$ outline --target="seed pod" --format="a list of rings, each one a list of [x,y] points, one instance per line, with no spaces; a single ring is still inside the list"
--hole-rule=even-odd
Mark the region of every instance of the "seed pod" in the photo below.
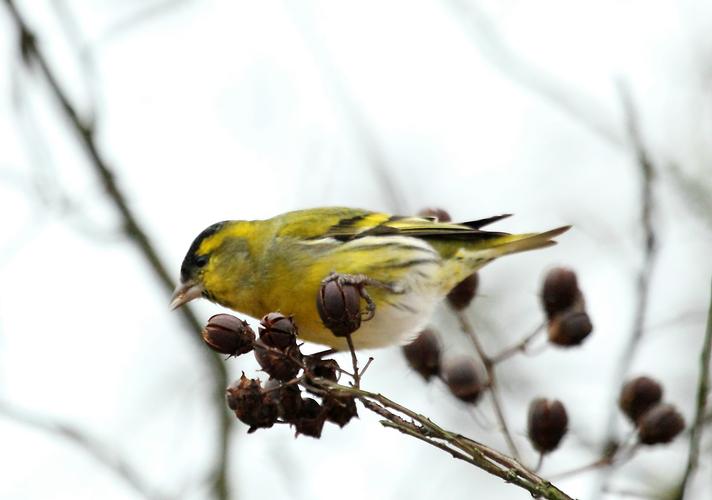
[[[276,404],[264,395],[262,390],[260,381],[257,379],[249,379],[243,374],[239,381],[232,384],[226,389],[226,394],[228,406],[235,412],[236,417],[244,423],[250,426],[248,433],[254,432],[258,428],[269,428],[277,421],[278,415],[278,409]]]
[[[361,323],[361,294],[358,286],[350,283],[342,283],[337,279],[332,279],[322,284],[317,297],[317,309],[323,323],[336,336],[342,337],[349,335],[358,329]]]
[[[440,370],[441,347],[436,333],[433,330],[425,329],[417,336],[413,342],[402,347],[403,353],[410,367],[421,375],[427,382],[432,377],[438,375]]]
[[[303,402],[299,415],[293,422],[296,430],[296,435],[302,434],[316,438],[320,437],[323,427],[326,418],[320,404],[312,398],[306,398]]]
[[[288,317],[276,312],[272,312],[264,316],[261,320],[261,325],[259,329],[260,339],[265,345],[283,350],[296,345],[297,339],[297,328],[291,317]]]
[[[324,398],[323,405],[324,413],[327,420],[336,424],[343,428],[351,419],[358,416],[355,400],[353,396],[342,396],[328,395]]]
[[[452,307],[457,310],[461,310],[467,307],[475,296],[477,291],[479,279],[477,273],[473,273],[458,284],[447,294],[447,300]]]
[[[270,379],[265,384],[264,392],[266,398],[272,401],[277,405],[279,417],[287,422],[291,422],[298,417],[300,411],[302,406],[302,402],[301,391],[296,384],[285,385],[276,379]]]
[[[649,377],[645,376],[641,376],[633,379],[626,383],[622,388],[619,398],[619,407],[623,412],[633,423],[637,423],[642,415],[655,405],[661,401],[663,394],[663,389],[660,383]]]
[[[232,356],[237,356],[251,351],[253,343],[255,339],[255,334],[246,322],[236,317],[229,314],[217,314],[210,318],[201,333],[203,341],[214,351]]]
[[[557,315],[551,319],[548,324],[548,337],[550,342],[557,345],[567,347],[580,345],[592,331],[593,327],[587,312],[568,311]]]
[[[552,451],[557,448],[561,440],[567,431],[568,419],[567,413],[562,403],[557,400],[547,400],[543,398],[538,398],[531,402],[528,415],[528,434],[534,448],[541,453],[547,453]]]
[[[672,404],[657,404],[642,415],[638,421],[639,435],[640,442],[647,445],[651,445],[667,443],[671,442],[685,427],[685,423],[682,416]]]
[[[541,294],[541,298],[543,306],[548,318],[552,319],[556,315],[572,309],[575,304],[579,304],[578,310],[583,311],[583,297],[578,287],[576,274],[573,270],[561,267],[557,267],[549,271],[546,275],[543,284]]]
[[[469,358],[462,358],[449,363],[445,367],[443,375],[444,379],[447,384],[450,391],[455,397],[465,402],[473,404],[477,403],[484,389],[483,385],[480,380],[479,372],[473,360]]]
[[[322,378],[337,382],[339,378],[340,368],[335,359],[324,359],[309,357],[306,358],[308,364],[307,366],[309,374],[315,377]]]
[[[430,207],[420,210],[418,213],[419,216],[424,217],[435,217],[438,222],[449,222],[452,220],[450,214],[445,210],[441,208]]]
[[[287,348],[283,351],[278,351],[271,349],[257,346],[254,353],[255,358],[262,369],[272,377],[281,381],[288,381],[294,378],[299,372],[301,367],[298,361],[302,356],[297,346],[292,346]]]

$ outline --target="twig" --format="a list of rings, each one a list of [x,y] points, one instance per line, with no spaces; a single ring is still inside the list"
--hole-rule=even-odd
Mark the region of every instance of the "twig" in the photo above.
[[[471,323],[463,311],[457,310],[455,312],[462,330],[471,340],[483,364],[487,374],[488,379],[489,393],[491,394],[493,407],[502,433],[504,437],[510,452],[515,458],[519,458],[519,453],[513,439],[508,427],[499,393],[496,379],[495,368],[493,360],[487,355],[482,346]]]
[[[553,500],[573,500],[569,496],[547,481],[523,466],[515,459],[507,456],[483,444],[456,433],[441,428],[430,419],[407,408],[378,393],[373,393],[359,388],[340,385],[324,379],[320,379],[321,386],[328,392],[342,392],[357,397],[367,409],[376,413],[387,420],[381,422],[384,426],[395,429],[405,434],[418,439],[449,453],[453,457],[467,462],[489,473],[529,491],[535,497],[542,497]]]
[[[38,66],[49,88],[84,149],[94,170],[100,178],[109,198],[122,217],[125,233],[138,247],[161,284],[170,292],[174,287],[174,282],[148,235],[129,206],[126,198],[116,182],[114,174],[98,148],[94,125],[83,120],[72,103],[49,64],[47,57],[37,44],[37,37],[18,10],[13,0],[5,0],[5,4],[18,31],[21,53],[23,60],[34,63]],[[220,411],[219,416],[219,449],[213,481],[213,491],[217,499],[227,499],[229,495],[227,480],[229,435],[232,421],[226,411]],[[227,385],[227,371],[219,355],[201,347],[200,352],[204,355],[213,373],[215,386],[215,397],[221,401],[224,397],[224,389]],[[191,336],[196,342],[200,342],[198,334],[202,327],[191,309],[184,307],[179,310]]]
[[[170,498],[166,495],[157,493],[145,483],[136,470],[131,467],[129,463],[109,451],[107,447],[94,438],[77,428],[66,424],[53,421],[47,418],[14,408],[4,402],[0,402],[0,414],[16,422],[53,435],[61,437],[71,443],[90,456],[143,497],[151,499],[161,499]]]
[[[627,375],[637,353],[644,331],[650,293],[650,285],[656,262],[657,252],[656,235],[653,221],[654,199],[653,193],[655,170],[642,139],[639,127],[639,117],[627,87],[621,83],[619,88],[630,140],[636,156],[636,162],[640,171],[640,195],[641,201],[640,224],[643,230],[643,261],[636,278],[636,301],[631,333],[614,373],[613,380],[616,385],[616,393]],[[611,398],[610,406],[607,418],[605,446],[616,441],[617,427],[617,411],[615,394]]]
[[[677,500],[684,500],[686,489],[698,465],[701,439],[704,425],[706,408],[710,387],[710,361],[712,353],[712,295],[711,295],[705,336],[700,357],[700,370],[697,393],[695,416],[694,422],[690,434],[690,442],[687,466],[676,497]]]
[[[517,343],[490,357],[492,363],[496,364],[508,359],[521,352],[525,354],[529,345],[544,329],[546,322],[543,322],[533,331]]]

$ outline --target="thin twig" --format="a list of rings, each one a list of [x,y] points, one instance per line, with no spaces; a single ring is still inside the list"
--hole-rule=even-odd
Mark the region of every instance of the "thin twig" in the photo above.
[[[542,478],[519,463],[515,458],[509,457],[483,444],[461,435],[441,428],[430,419],[391,400],[381,394],[369,392],[359,388],[340,385],[324,379],[319,379],[321,386],[327,392],[342,392],[357,397],[365,407],[386,419],[382,424],[387,427],[396,429],[405,434],[425,442],[448,453],[455,458],[465,461],[487,472],[527,490],[535,497],[542,497],[554,500],[571,500],[571,498],[548,481]]]
[[[529,344],[540,335],[547,323],[543,322],[535,328],[536,329],[515,344],[502,350],[502,351],[490,358],[492,363],[496,364],[508,359],[519,353],[526,353]]]
[[[640,198],[641,202],[640,225],[643,230],[642,248],[643,254],[643,261],[636,278],[635,311],[630,335],[613,375],[616,392],[610,399],[604,443],[605,447],[616,441],[617,429],[617,414],[616,395],[620,386],[627,376],[638,350],[644,334],[650,293],[650,285],[657,259],[657,239],[653,221],[655,168],[643,142],[639,126],[639,117],[628,88],[621,82],[619,89],[630,140],[636,156],[636,163],[640,172]]]
[[[489,391],[497,420],[510,452],[515,458],[519,458],[519,453],[508,427],[497,385],[494,362],[486,353],[477,336],[473,326],[462,309],[455,311],[462,330],[472,342],[483,364],[487,374]]]
[[[126,484],[142,497],[150,499],[162,499],[169,498],[168,495],[156,493],[154,488],[148,486],[138,472],[132,468],[128,462],[110,451],[108,447],[78,428],[67,424],[57,422],[45,417],[33,414],[29,412],[15,408],[3,402],[0,402],[0,414],[7,418],[26,426],[60,437],[71,443],[94,459]]]
[[[695,416],[690,435],[690,443],[688,457],[687,466],[676,497],[677,500],[683,500],[685,496],[685,492],[698,465],[701,439],[704,425],[707,402],[710,388],[710,361],[712,354],[712,293],[711,291],[710,303],[707,321],[706,332],[700,357],[700,371],[698,383]]]
[[[97,146],[95,126],[83,120],[53,71],[46,56],[37,43],[37,37],[17,8],[13,0],[5,0],[5,4],[18,32],[19,46],[23,60],[38,66],[52,94],[85,151],[92,167],[101,180],[109,198],[123,219],[123,231],[138,247],[161,284],[169,293],[174,287],[175,283],[152,242],[128,203],[126,197],[116,182],[114,174]],[[216,462],[213,481],[213,491],[216,498],[227,499],[229,495],[227,480],[229,435],[232,422],[227,411],[220,411],[219,418],[218,456]],[[219,355],[201,347],[200,352],[204,356],[214,376],[215,398],[222,402],[227,381],[227,371]],[[197,334],[202,328],[191,308],[182,307],[180,313],[190,335],[197,342],[201,341]]]

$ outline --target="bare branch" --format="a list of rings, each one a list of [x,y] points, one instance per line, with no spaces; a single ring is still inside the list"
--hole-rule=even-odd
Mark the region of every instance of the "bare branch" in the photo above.
[[[154,488],[148,486],[138,472],[132,468],[128,462],[110,451],[109,447],[75,427],[67,424],[57,422],[45,417],[33,414],[13,407],[4,402],[0,401],[0,414],[11,420],[35,429],[66,440],[90,456],[130,487],[141,496],[148,499],[168,499],[167,495],[156,493]]]
[[[638,113],[626,84],[620,83],[619,90],[625,115],[628,132],[640,173],[640,225],[643,230],[642,248],[643,256],[643,261],[636,278],[635,309],[631,332],[623,352],[619,360],[612,379],[617,384],[616,393],[626,377],[637,353],[644,333],[650,293],[650,285],[656,262],[657,252],[657,239],[653,221],[655,168],[641,137]],[[606,435],[603,446],[608,447],[613,443],[617,442],[617,410],[615,394],[611,399],[607,420]]]
[[[695,413],[695,418],[690,435],[690,442],[687,466],[676,497],[677,500],[683,500],[685,497],[685,492],[698,465],[702,433],[704,425],[707,402],[710,388],[710,363],[712,352],[712,293],[711,295],[706,330],[700,357],[700,366]]]
[[[37,38],[17,8],[13,0],[5,0],[5,4],[18,32],[19,47],[23,60],[38,67],[53,96],[59,105],[68,123],[75,133],[88,158],[93,169],[102,181],[108,197],[122,217],[125,233],[138,247],[166,291],[170,292],[174,286],[173,280],[151,240],[128,203],[126,197],[118,185],[113,172],[98,147],[94,125],[85,121],[79,114],[62,86],[37,42]],[[227,472],[228,464],[228,438],[232,421],[226,411],[219,411],[219,455],[216,461],[213,489],[216,497],[221,499],[228,498]],[[200,351],[205,358],[213,373],[215,386],[215,398],[222,402],[227,381],[227,372],[220,356],[201,348]],[[191,336],[198,344],[201,340],[197,334],[202,327],[191,309],[184,307],[179,310]]]

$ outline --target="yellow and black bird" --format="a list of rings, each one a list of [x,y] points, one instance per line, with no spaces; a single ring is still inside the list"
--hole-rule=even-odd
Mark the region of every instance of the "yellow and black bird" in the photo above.
[[[555,245],[553,238],[568,230],[570,225],[539,233],[513,234],[481,230],[487,225],[508,217],[504,215],[463,223],[440,222],[434,217],[404,217],[351,208],[333,207],[288,212],[266,220],[246,221],[224,221],[209,226],[193,241],[181,266],[180,283],[174,294],[171,305],[174,309],[201,296],[236,311],[257,318],[275,310],[293,316],[302,339],[342,350],[347,349],[346,339],[334,336],[322,323],[316,307],[316,298],[323,280],[332,273],[363,276],[386,285],[368,290],[376,307],[376,315],[352,335],[355,348],[375,348],[406,342],[426,326],[435,307],[455,285],[489,262],[503,255]]]

